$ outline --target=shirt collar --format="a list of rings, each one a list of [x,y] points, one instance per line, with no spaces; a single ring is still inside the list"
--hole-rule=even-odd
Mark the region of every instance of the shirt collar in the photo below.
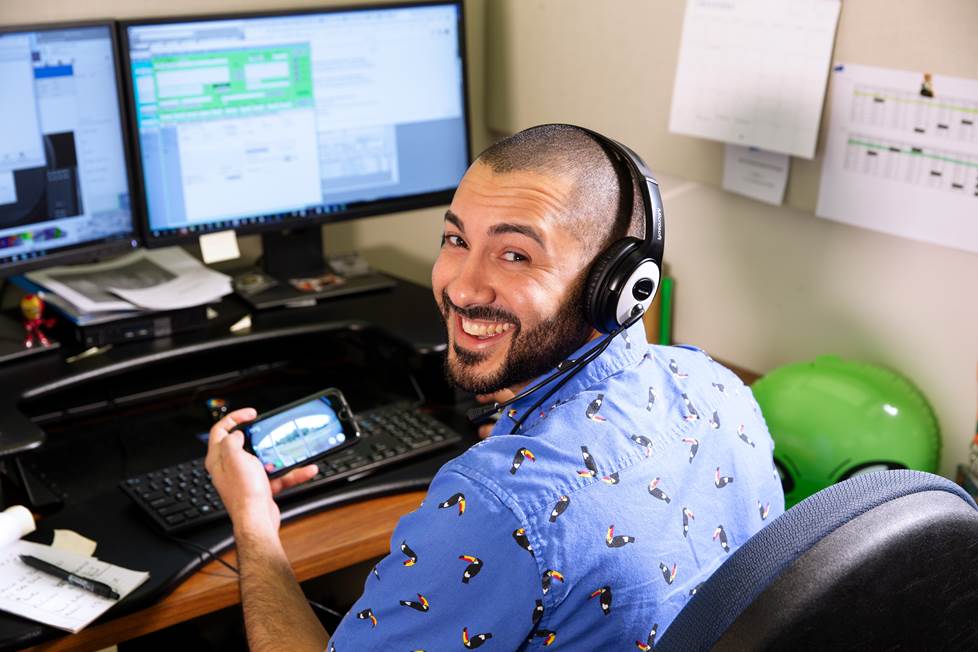
[[[526,434],[540,418],[557,404],[565,402],[581,392],[640,360],[649,351],[643,321],[639,320],[612,340],[604,351],[598,357],[575,372],[568,372],[574,376],[538,407],[533,414],[526,417],[518,434]],[[506,407],[492,431],[492,435],[509,434],[518,419],[555,385],[567,378],[563,375],[553,380],[527,396]],[[575,360],[605,340],[608,334],[580,346],[569,358]],[[554,368],[529,383],[526,387],[531,387],[558,371]]]

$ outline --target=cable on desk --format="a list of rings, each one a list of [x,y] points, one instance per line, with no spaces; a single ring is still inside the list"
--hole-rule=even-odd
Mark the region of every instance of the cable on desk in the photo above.
[[[224,566],[240,577],[240,572],[237,567],[214,554],[213,552],[204,546],[188,540],[182,539],[171,534],[166,534],[168,538],[182,547],[189,548],[208,557]],[[199,556],[202,566],[206,559],[204,556]]]
[[[188,540],[182,539],[171,534],[166,536],[177,544],[187,548],[193,549],[199,553],[202,553],[201,559],[202,565],[205,560],[204,555],[221,564],[240,577],[240,571],[237,567],[216,555],[210,550],[204,546]],[[314,610],[318,610],[339,619],[343,619],[343,614],[340,613],[306,597],[307,602]]]

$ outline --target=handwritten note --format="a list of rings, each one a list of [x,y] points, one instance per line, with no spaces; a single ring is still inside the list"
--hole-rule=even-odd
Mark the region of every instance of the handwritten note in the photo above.
[[[148,579],[150,573],[129,570],[100,561],[96,558],[21,540],[0,548],[0,609],[74,633],[78,632],[114,605],[117,601],[102,597],[27,566],[19,559],[19,555],[32,555],[78,575],[108,584],[123,598]]]

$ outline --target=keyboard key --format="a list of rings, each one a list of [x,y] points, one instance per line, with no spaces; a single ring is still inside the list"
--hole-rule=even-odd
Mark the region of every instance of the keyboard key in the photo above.
[[[175,501],[170,496],[164,496],[151,501],[149,504],[154,508],[158,508],[163,507],[167,505],[173,504]]]
[[[181,514],[172,514],[164,518],[166,522],[171,525],[175,525],[183,522],[187,519]]]
[[[166,515],[183,511],[191,508],[191,504],[184,502],[168,505],[161,508],[157,508],[158,513],[165,516]]]

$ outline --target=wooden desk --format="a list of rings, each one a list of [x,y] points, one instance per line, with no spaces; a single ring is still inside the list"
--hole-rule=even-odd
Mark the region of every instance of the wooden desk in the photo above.
[[[280,536],[299,582],[310,579],[389,553],[390,536],[400,517],[417,508],[424,497],[424,492],[412,492],[354,503],[284,524]],[[96,650],[177,624],[240,602],[237,576],[215,561],[211,561],[161,601],[150,608],[101,624],[87,628],[78,633],[30,649],[35,650]],[[221,556],[230,563],[236,564],[236,554],[232,548]]]

